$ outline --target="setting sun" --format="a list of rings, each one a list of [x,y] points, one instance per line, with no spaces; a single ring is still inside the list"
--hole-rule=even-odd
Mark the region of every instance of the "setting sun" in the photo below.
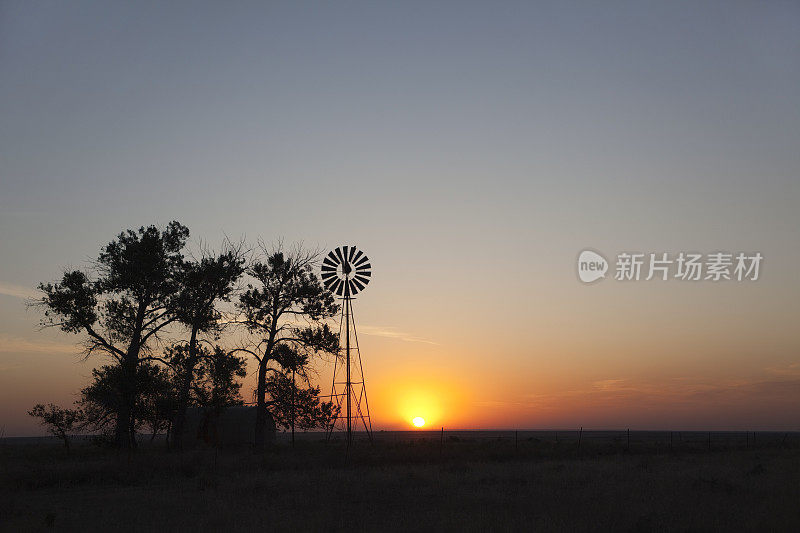
[[[420,417],[415,417],[412,421],[413,425],[416,427],[421,427],[425,425],[425,421],[424,418]]]

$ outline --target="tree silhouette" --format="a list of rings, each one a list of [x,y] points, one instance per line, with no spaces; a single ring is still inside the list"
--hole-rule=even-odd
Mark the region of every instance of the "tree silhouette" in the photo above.
[[[235,378],[243,378],[247,375],[245,359],[236,356],[216,345],[212,351],[206,351],[201,354],[202,358],[197,378],[193,390],[193,404],[215,412],[219,412],[230,406],[241,405],[243,401],[240,393],[241,385]]]
[[[89,430],[103,433],[113,438],[121,401],[121,367],[118,363],[113,365],[105,365],[92,370],[92,382],[81,390],[79,404],[85,414],[85,425]]]
[[[31,416],[41,419],[41,423],[45,426],[50,433],[62,440],[67,451],[69,454],[69,440],[70,434],[78,429],[83,421],[84,417],[82,410],[78,409],[69,409],[63,408],[51,403],[46,406],[42,404],[37,404],[27,413]]]
[[[218,345],[209,348],[199,344],[194,355],[189,356],[189,344],[176,344],[166,349],[164,359],[172,370],[178,389],[188,382],[189,386],[186,398],[186,406],[195,406],[220,411],[226,407],[242,404],[242,399],[240,394],[241,384],[235,379],[246,377],[246,361]],[[180,434],[176,423],[174,434],[177,440]]]
[[[216,257],[206,256],[197,261],[184,262],[179,271],[179,278],[180,289],[176,298],[174,307],[177,320],[189,330],[189,341],[184,350],[173,351],[175,369],[178,374],[177,391],[177,410],[175,414],[174,425],[175,445],[180,447],[182,442],[181,436],[193,381],[196,377],[195,369],[202,357],[209,361],[209,352],[201,353],[198,335],[210,332],[218,334],[221,329],[220,321],[221,315],[216,306],[217,302],[229,300],[235,284],[244,272],[244,260],[241,256],[240,248],[230,248]],[[226,368],[224,359],[225,353],[216,349],[212,352],[215,358],[211,367],[207,364],[204,372],[209,369]],[[226,363],[235,367],[237,359],[235,357]],[[236,369],[230,377],[236,374]]]
[[[332,402],[321,402],[319,396],[321,389],[317,386],[312,386],[305,378],[301,377],[299,382],[291,376],[293,372],[289,371],[287,376],[281,373],[274,373],[267,380],[266,388],[270,399],[270,407],[277,426],[289,429],[310,429],[327,427],[332,419],[334,412],[334,406]]]
[[[177,396],[172,377],[168,370],[155,364],[148,362],[139,365],[137,373],[138,394],[134,416],[137,426],[142,425],[149,427],[151,435],[151,443],[160,431],[164,430],[168,433],[176,410],[177,402]]]
[[[267,388],[267,373],[271,371],[275,375],[285,375],[291,368],[289,361],[298,361],[313,354],[326,353],[336,354],[338,347],[338,337],[323,321],[335,315],[339,308],[332,294],[324,288],[312,270],[316,260],[316,254],[299,248],[287,254],[280,247],[267,253],[266,261],[255,261],[246,272],[255,279],[239,297],[238,308],[242,314],[241,321],[258,340],[250,346],[238,349],[252,355],[258,362],[256,397],[257,409],[255,435],[255,446],[264,446],[266,439],[266,429],[268,413]]]
[[[141,361],[148,361],[149,345],[167,325],[176,320],[174,301],[179,291],[183,249],[189,234],[189,229],[174,220],[163,231],[154,226],[124,232],[102,249],[93,269],[94,279],[81,270],[66,271],[59,283],[40,284],[39,288],[46,294],[40,301],[45,308],[44,326],[57,326],[68,332],[85,334],[86,354],[103,353],[115,359],[119,365],[119,400],[116,405],[114,439],[118,447],[135,447],[135,411],[137,395],[137,370]]]
[[[177,344],[166,348],[162,357],[157,357],[167,362],[168,366],[160,366],[151,361],[139,363],[137,370],[137,396],[133,415],[136,429],[147,426],[151,433],[151,442],[159,432],[166,430],[168,435],[178,435],[177,430],[173,425],[177,408],[178,389],[183,381],[182,369],[188,353],[188,344]],[[201,345],[198,350],[197,362],[193,365],[190,394],[187,402],[189,406],[201,407],[218,412],[229,406],[241,404],[240,385],[235,379],[246,376],[245,360],[229,353],[217,345],[211,350]],[[121,364],[105,365],[92,371],[93,381],[82,390],[79,402],[83,416],[83,425],[91,430],[106,434],[110,433],[116,425],[116,417],[119,410],[121,383],[123,376]]]
[[[176,398],[172,376],[163,368],[149,361],[137,365],[137,395],[135,405],[131,412],[135,429],[145,425],[149,427],[152,440],[159,431],[169,427],[175,410]],[[124,378],[123,368],[120,364],[106,365],[92,371],[93,381],[81,391],[80,405],[84,414],[85,424],[89,429],[103,433],[110,433],[116,427],[119,406],[122,401],[121,391]]]

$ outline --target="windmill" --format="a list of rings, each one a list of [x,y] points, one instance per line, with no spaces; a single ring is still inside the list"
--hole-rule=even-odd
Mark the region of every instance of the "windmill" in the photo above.
[[[321,277],[325,287],[339,296],[343,303],[339,335],[340,348],[335,360],[330,400],[334,403],[335,415],[328,429],[328,439],[337,427],[346,431],[348,446],[352,441],[352,433],[360,420],[370,440],[372,440],[372,431],[362,362],[358,342],[352,303],[353,296],[364,290],[371,278],[371,265],[367,256],[354,246],[341,246],[329,252],[323,261]],[[342,371],[346,375],[343,382],[341,375]],[[345,344],[342,348],[342,338]]]

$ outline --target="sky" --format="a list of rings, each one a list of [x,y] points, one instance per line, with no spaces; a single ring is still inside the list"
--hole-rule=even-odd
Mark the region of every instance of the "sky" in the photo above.
[[[375,428],[406,429],[415,415],[437,428],[754,429],[800,430],[800,249],[797,237],[800,220],[800,4],[777,1],[605,2],[0,2],[0,433],[9,436],[41,433],[26,411],[39,402],[71,403],[102,358],[81,359],[76,336],[37,327],[41,312],[25,307],[38,282],[56,280],[65,267],[82,268],[121,230],[179,220],[191,229],[190,247],[217,246],[226,238],[297,243],[321,250],[352,243],[370,255],[374,280],[353,305]],[[760,252],[764,258],[757,281],[616,281],[612,275],[588,285],[577,279],[576,257],[588,247],[612,261],[621,252]],[[327,390],[330,369],[320,362],[321,385]]]

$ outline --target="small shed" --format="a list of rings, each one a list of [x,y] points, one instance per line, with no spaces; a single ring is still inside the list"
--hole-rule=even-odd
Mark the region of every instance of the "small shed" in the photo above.
[[[190,448],[203,445],[207,446],[228,447],[253,446],[255,439],[256,407],[252,406],[235,406],[227,408],[220,412],[204,408],[192,407],[187,409],[183,432],[180,437],[183,448]],[[268,412],[266,440],[271,441],[275,439],[276,427],[274,420]]]

